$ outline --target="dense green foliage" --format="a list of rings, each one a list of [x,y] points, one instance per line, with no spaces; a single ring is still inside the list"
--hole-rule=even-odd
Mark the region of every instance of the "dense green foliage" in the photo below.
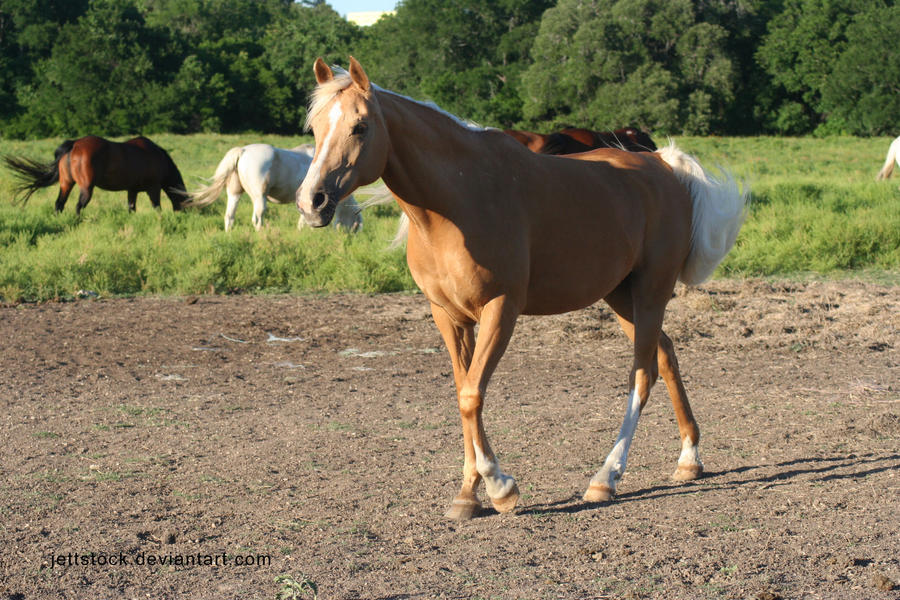
[[[316,55],[343,65],[353,53],[381,86],[434,102],[459,115],[489,126],[546,129],[564,124],[605,130],[633,123],[655,134],[758,134],[762,133],[888,135],[900,128],[900,55],[892,50],[900,30],[900,9],[889,0],[403,0],[394,14],[365,29],[347,22],[323,0],[0,0],[0,138],[61,136],[250,131],[287,134],[301,133],[307,95],[314,83],[311,66]]]
[[[249,198],[242,199],[233,232],[223,231],[224,199],[204,208],[173,213],[167,201],[157,213],[141,193],[136,214],[127,213],[125,193],[97,190],[79,220],[70,204],[60,215],[53,212],[56,187],[41,190],[24,206],[12,202],[14,181],[3,177],[0,188],[0,301],[39,300],[73,296],[81,289],[107,296],[146,294],[179,295],[204,293],[353,291],[374,292],[415,290],[402,249],[388,250],[400,214],[395,205],[374,207],[365,212],[363,233],[353,236],[331,229],[296,231],[297,211],[293,206],[270,206],[265,229],[259,234],[251,227]],[[718,271],[719,276],[794,276],[809,272],[837,276],[848,273],[873,272],[895,284],[900,273],[900,213],[897,209],[897,183],[873,181],[890,141],[886,138],[829,137],[824,139],[683,137],[676,140],[681,147],[697,155],[706,166],[725,165],[752,187],[754,204],[734,248]],[[180,166],[189,189],[209,177],[228,148],[257,140],[288,148],[308,139],[252,135],[163,135],[156,138]],[[0,141],[0,154],[50,157],[60,138],[32,142]],[[365,199],[365,189],[356,195]]]

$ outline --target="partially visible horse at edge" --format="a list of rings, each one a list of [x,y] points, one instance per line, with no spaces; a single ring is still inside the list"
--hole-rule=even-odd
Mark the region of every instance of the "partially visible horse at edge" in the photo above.
[[[218,198],[222,190],[226,189],[227,203],[224,219],[225,230],[230,231],[233,227],[237,205],[242,193],[246,191],[253,203],[252,223],[258,232],[262,228],[267,199],[277,204],[294,203],[297,189],[312,163],[314,146],[305,144],[289,150],[275,147],[267,144],[251,144],[246,146],[230,148],[217,167],[211,183],[190,194],[190,200],[183,206],[188,207],[207,206]],[[351,232],[358,232],[362,226],[362,218],[359,206],[353,197],[349,196],[338,205],[335,226],[339,225]],[[297,229],[302,229],[304,222],[301,214]]]
[[[900,136],[894,139],[889,148],[885,162],[882,168],[876,176],[876,180],[883,180],[891,177],[895,164],[900,164]]]
[[[601,148],[614,148],[626,150],[632,152],[651,152],[657,150],[657,146],[648,134],[634,127],[626,127],[614,131],[600,132],[579,128],[566,128],[550,134],[542,134],[528,131],[507,129],[503,132],[511,136],[534,152],[543,154],[564,155],[579,153]]]
[[[316,139],[316,159],[297,193],[297,206],[311,226],[328,226],[340,199],[381,177],[409,221],[407,260],[413,278],[431,304],[432,316],[450,354],[462,424],[464,458],[462,487],[445,516],[470,519],[482,509],[476,492],[482,480],[493,505],[500,512],[512,511],[520,495],[515,479],[502,471],[485,433],[481,412],[488,382],[509,342],[519,314],[554,314],[580,309],[604,298],[633,344],[634,356],[625,416],[615,445],[583,496],[586,502],[610,501],[625,470],[628,452],[641,413],[658,376],[662,376],[674,407],[682,449],[673,478],[691,481],[704,471],[699,452],[700,433],[685,392],[672,342],[662,329],[663,315],[678,279],[691,286],[706,279],[731,248],[744,219],[749,195],[725,172],[713,179],[695,159],[671,145],[655,153],[632,153],[610,148],[567,157],[536,155],[500,131],[470,128],[450,114],[371,84],[361,65],[351,56],[348,73],[332,71],[320,57],[313,66],[317,81],[306,120]]]
[[[74,185],[79,185],[80,192],[76,210],[77,215],[89,202],[95,187],[111,191],[127,190],[129,211],[135,211],[138,192],[146,192],[154,208],[160,208],[160,194],[163,190],[172,202],[173,211],[179,210],[187,193],[181,174],[168,153],[146,137],[137,137],[124,142],[113,142],[97,136],[90,135],[74,140],[66,140],[55,150],[53,161],[44,163],[31,159],[5,156],[4,161],[22,182],[16,189],[17,194],[24,194],[23,204],[38,190],[59,183],[59,192],[55,205],[56,212],[61,212]]]

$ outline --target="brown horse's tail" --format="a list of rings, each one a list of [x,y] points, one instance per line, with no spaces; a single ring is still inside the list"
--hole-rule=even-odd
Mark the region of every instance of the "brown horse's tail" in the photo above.
[[[750,194],[748,187],[739,185],[731,174],[723,170],[719,178],[711,177],[695,158],[679,150],[673,142],[656,152],[673,170],[674,174],[689,191],[693,204],[691,242],[690,252],[678,278],[687,285],[696,285],[707,279],[731,248],[746,217]]]
[[[55,151],[53,161],[44,163],[32,159],[7,156],[3,157],[5,163],[15,174],[21,183],[15,188],[16,196],[23,194],[21,200],[24,205],[35,191],[56,184],[59,180],[59,163],[71,150],[75,142],[74,140],[65,140]]]
[[[876,180],[881,180],[889,178],[892,174],[895,164],[898,159],[898,151],[900,151],[900,137],[896,138],[890,146],[884,165],[876,177]]]
[[[229,179],[235,172],[237,168],[238,162],[243,152],[243,147],[234,147],[228,151],[220,162],[209,185],[200,188],[194,192],[188,195],[189,200],[181,205],[183,207],[200,207],[208,205],[216,200],[226,185]]]

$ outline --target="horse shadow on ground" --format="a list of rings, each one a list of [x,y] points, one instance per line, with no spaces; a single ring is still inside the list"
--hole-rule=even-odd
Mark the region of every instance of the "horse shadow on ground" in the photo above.
[[[749,465],[727,470],[706,472],[700,479],[689,482],[671,482],[617,495],[611,502],[585,502],[576,494],[561,500],[527,506],[516,512],[521,515],[573,514],[614,503],[642,501],[689,494],[698,494],[736,489],[749,485],[757,484],[757,489],[766,489],[790,484],[799,478],[812,476],[811,481],[826,482],[862,478],[894,469],[900,469],[900,454],[880,455],[870,454],[833,457],[817,457],[796,459],[773,464]],[[486,508],[479,516],[488,516],[497,512]],[[836,472],[846,468],[854,469],[848,472]]]

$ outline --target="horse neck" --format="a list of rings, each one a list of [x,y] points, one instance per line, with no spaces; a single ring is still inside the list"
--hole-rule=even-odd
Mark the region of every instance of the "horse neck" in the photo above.
[[[467,139],[473,132],[456,122],[450,117],[427,106],[389,92],[379,91],[378,98],[390,137],[390,147],[388,159],[382,178],[397,198],[402,210],[419,226],[428,221],[427,213],[434,212],[444,215],[462,208],[459,203],[467,196],[457,187],[464,184],[460,175],[477,159],[474,149]],[[448,185],[453,180],[453,187]]]

